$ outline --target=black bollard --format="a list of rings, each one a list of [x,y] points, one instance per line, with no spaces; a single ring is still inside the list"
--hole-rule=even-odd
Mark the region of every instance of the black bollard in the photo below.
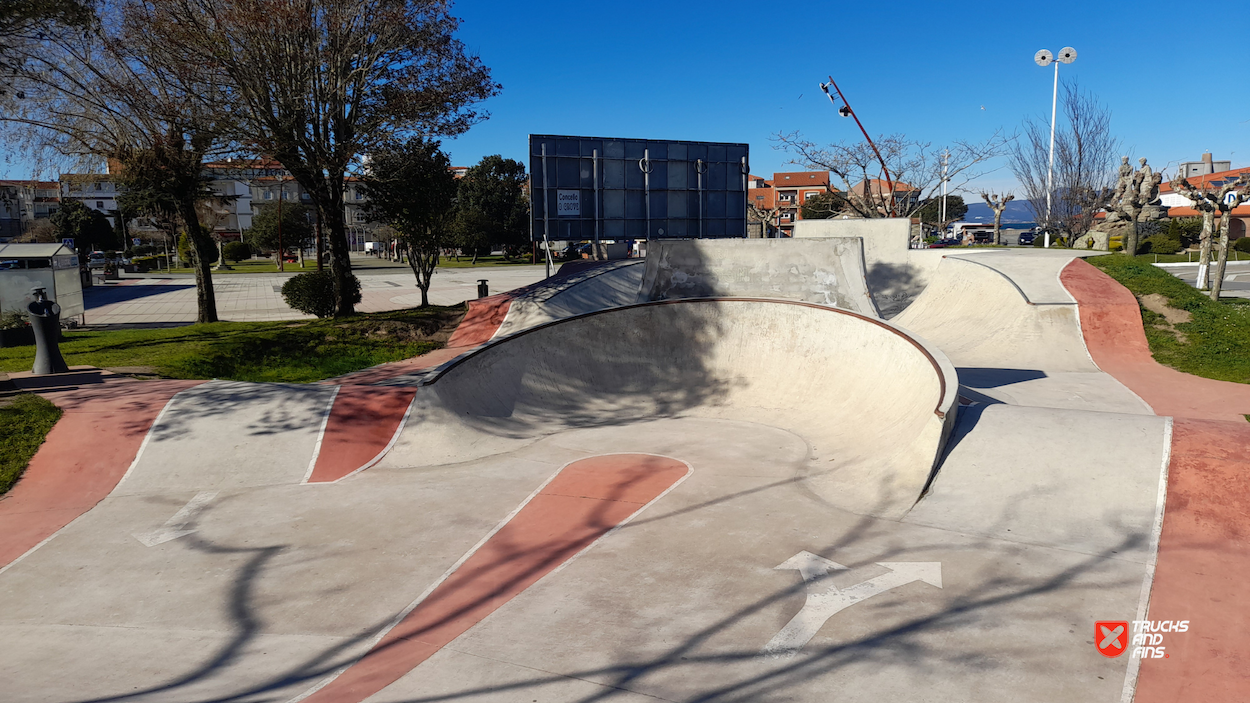
[[[478,279],[478,297],[480,298],[489,297],[488,279]]]
[[[59,320],[61,308],[55,301],[49,300],[43,287],[36,287],[31,290],[35,297],[35,301],[29,304],[27,309],[35,336],[36,346],[36,354],[33,369],[34,374],[39,375],[69,372],[68,367],[59,350],[60,329]]]

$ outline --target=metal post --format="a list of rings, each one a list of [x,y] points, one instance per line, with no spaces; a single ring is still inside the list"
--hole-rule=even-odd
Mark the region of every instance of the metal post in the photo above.
[[[705,162],[701,159],[696,159],[696,169],[698,189],[698,206],[699,238],[704,238],[703,208],[703,174],[707,168]]]
[[[282,232],[282,202],[284,194],[284,177],[280,177],[280,185],[279,200],[277,212],[278,256],[278,271],[284,272],[284,256]]]
[[[592,259],[597,261],[600,260],[600,249],[601,245],[600,230],[600,221],[598,204],[599,198],[598,153],[597,149],[592,151],[592,177],[594,189],[594,254]],[[607,259],[606,252],[604,258]]]
[[[651,213],[649,183],[649,177],[652,167],[649,158],[649,149],[644,149],[644,156],[639,162],[639,166],[644,175],[644,193],[646,224],[645,239],[649,244],[650,234],[650,221]]]
[[[845,106],[846,110],[853,118],[881,164],[889,190],[889,195],[886,201],[887,215],[895,215],[895,206],[894,185],[884,160],[879,151],[846,99],[830,75],[828,84],[822,84],[821,88],[833,103],[833,99],[828,90],[828,86],[832,85]],[[870,184],[867,189],[869,195],[871,191]]]
[[[1053,181],[1054,143],[1057,101],[1058,67],[1059,63],[1057,60],[1054,64],[1054,86],[1052,98],[1052,115],[1050,136],[1049,160],[1047,186],[1047,223],[1044,229],[1044,248],[1049,248],[1050,242],[1050,229],[1052,225],[1052,203]]]
[[[743,214],[745,219],[746,215],[748,191],[747,186],[747,180],[749,173],[749,166],[745,156],[741,158],[740,170],[742,174],[741,179],[742,190],[744,197],[744,209]],[[744,231],[744,237],[748,237],[749,233]],[[777,234],[780,236],[780,229]],[[766,230],[764,233],[766,239]]]
[[[546,144],[543,144],[541,150],[541,158],[543,177],[543,186],[542,190],[543,200],[543,221],[544,227],[543,236],[545,248],[545,265],[546,277],[550,278],[552,267],[552,260],[550,248],[549,231],[549,209],[550,201],[548,197],[548,175],[546,153]]]
[[[943,235],[947,216],[947,182],[948,150],[944,150],[943,154],[942,171],[942,193],[941,210],[939,226],[943,232]]]

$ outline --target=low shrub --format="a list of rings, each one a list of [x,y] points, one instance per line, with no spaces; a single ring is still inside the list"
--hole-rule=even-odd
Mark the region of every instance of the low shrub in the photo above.
[[[336,311],[333,275],[329,269],[299,274],[286,281],[282,286],[281,293],[288,305],[296,310],[322,318],[333,316]],[[354,275],[349,275],[350,289],[347,293],[352,303],[357,305],[362,299],[359,281]]]
[[[1232,246],[1234,250],[1239,252],[1250,253],[1250,236],[1246,236],[1235,241]]]
[[[251,253],[250,249],[246,243],[239,241],[227,242],[223,247],[225,258],[236,263],[251,258]]]
[[[1145,238],[1139,242],[1137,254],[1158,254],[1163,255],[1174,254],[1181,250],[1181,245],[1179,241],[1170,238],[1164,234],[1156,234]]]

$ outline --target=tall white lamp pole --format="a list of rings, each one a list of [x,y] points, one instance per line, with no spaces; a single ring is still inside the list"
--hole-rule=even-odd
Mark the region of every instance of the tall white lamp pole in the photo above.
[[[1054,85],[1052,97],[1052,113],[1050,137],[1047,189],[1046,225],[1044,229],[1044,247],[1049,249],[1050,241],[1050,228],[1052,221],[1053,170],[1054,160],[1054,140],[1057,102],[1058,68],[1060,62],[1070,64],[1075,60],[1077,53],[1073,47],[1066,47],[1060,50],[1058,57],[1052,55],[1050,51],[1045,49],[1039,50],[1035,55],[1035,61],[1038,65],[1044,67],[1054,63]]]

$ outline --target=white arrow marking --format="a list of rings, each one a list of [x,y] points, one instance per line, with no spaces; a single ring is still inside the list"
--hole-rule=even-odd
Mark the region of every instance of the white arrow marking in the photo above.
[[[152,547],[175,539],[197,531],[193,529],[184,529],[205,506],[215,498],[218,492],[199,492],[182,508],[161,527],[149,533],[137,533],[132,535],[145,546]]]
[[[826,576],[830,570],[846,570],[848,567],[811,553],[807,551],[802,551],[774,568],[774,570],[799,570],[805,584]]]
[[[832,584],[822,589],[812,588],[812,582],[827,574],[829,564],[832,568],[845,569],[845,567],[806,552],[802,552],[776,568],[797,568],[803,576],[807,587],[805,606],[763,647],[762,653],[772,658],[791,658],[813,638],[827,620],[842,609],[878,594],[915,581],[921,581],[942,588],[941,562],[879,562],[879,566],[886,567],[890,572],[841,590]]]

